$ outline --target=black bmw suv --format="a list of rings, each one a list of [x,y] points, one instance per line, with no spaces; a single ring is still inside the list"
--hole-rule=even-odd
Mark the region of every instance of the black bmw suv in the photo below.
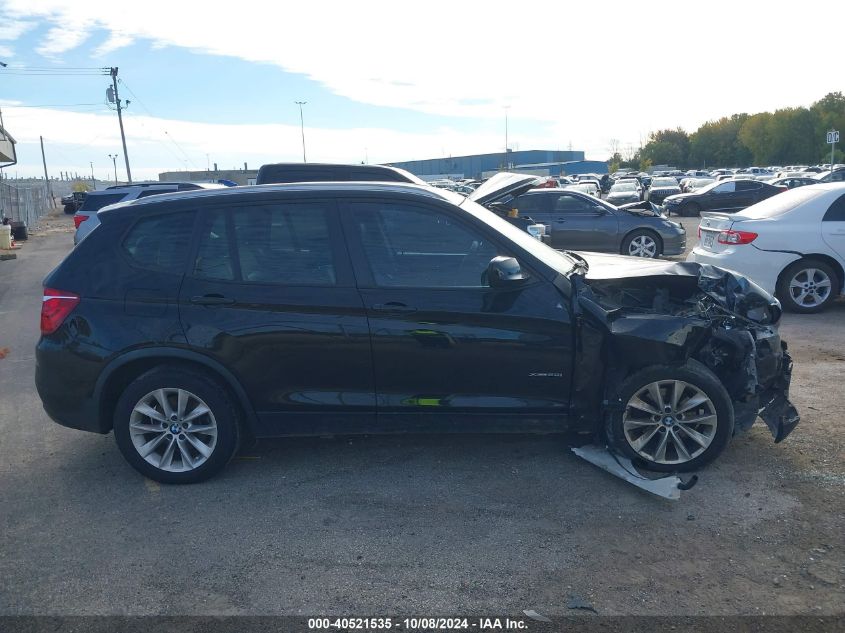
[[[100,225],[45,279],[36,373],[37,388],[48,415],[64,426],[113,435],[126,460],[141,473],[160,482],[185,483],[204,480],[224,467],[244,439],[303,434],[430,431],[571,432],[580,443],[599,442],[656,471],[692,470],[716,458],[734,434],[761,416],[779,442],[797,425],[799,416],[788,400],[791,361],[777,333],[779,302],[744,277],[707,266],[553,250],[471,200],[454,193],[410,184],[349,182],[274,185],[164,194],[110,207],[100,212]]]

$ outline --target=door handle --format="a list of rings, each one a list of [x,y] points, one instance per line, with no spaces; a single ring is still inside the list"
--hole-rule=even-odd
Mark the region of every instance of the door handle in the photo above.
[[[373,304],[372,308],[374,311],[387,312],[415,312],[417,309],[400,302],[390,302],[386,303]]]
[[[190,299],[190,303],[198,305],[223,305],[234,304],[235,300],[231,298],[228,298],[218,294],[208,294],[210,295],[195,296]]]

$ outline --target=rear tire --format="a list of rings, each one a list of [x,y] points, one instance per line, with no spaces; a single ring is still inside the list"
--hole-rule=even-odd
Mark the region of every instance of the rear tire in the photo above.
[[[785,309],[791,312],[807,314],[819,312],[827,308],[839,293],[841,282],[838,276],[831,266],[821,260],[808,258],[793,263],[784,270],[779,279],[776,290],[776,295]]]
[[[620,406],[608,416],[605,428],[609,444],[635,462],[650,470],[662,472],[683,472],[695,470],[711,462],[723,452],[733,435],[734,412],[730,396],[716,375],[701,363],[692,360],[677,366],[653,366],[637,371],[620,385],[613,400]]]
[[[173,366],[160,366],[137,377],[123,392],[114,411],[114,434],[119,448],[128,462],[143,475],[158,482],[172,484],[196,483],[208,479],[223,469],[236,452],[239,442],[239,410],[223,385],[209,377]]]

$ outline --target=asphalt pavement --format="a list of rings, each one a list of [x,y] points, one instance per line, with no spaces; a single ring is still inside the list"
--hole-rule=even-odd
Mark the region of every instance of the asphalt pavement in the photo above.
[[[842,573],[843,480],[839,464],[823,465],[842,448],[841,430],[819,436],[816,448],[812,421],[781,445],[775,445],[762,425],[734,441],[720,462],[700,472],[700,483],[675,503],[652,497],[578,459],[557,437],[493,436],[417,436],[270,440],[244,452],[217,478],[196,486],[162,486],[140,476],[124,462],[112,438],[61,428],[45,416],[34,387],[34,347],[38,338],[42,278],[71,249],[71,233],[61,231],[33,236],[14,261],[0,263],[0,349],[8,347],[0,371],[0,614],[307,614],[520,614],[525,608],[552,615],[566,614],[576,598],[602,614],[690,614],[839,613],[845,601]],[[842,380],[842,372],[832,359],[827,380]]]

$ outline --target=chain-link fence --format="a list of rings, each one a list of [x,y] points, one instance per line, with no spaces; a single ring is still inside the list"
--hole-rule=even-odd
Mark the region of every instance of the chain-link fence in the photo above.
[[[0,181],[0,217],[8,218],[12,221],[22,221],[29,227],[35,227],[39,219],[49,213],[52,209],[52,202],[49,196],[47,186],[43,184],[19,185],[12,185]]]

